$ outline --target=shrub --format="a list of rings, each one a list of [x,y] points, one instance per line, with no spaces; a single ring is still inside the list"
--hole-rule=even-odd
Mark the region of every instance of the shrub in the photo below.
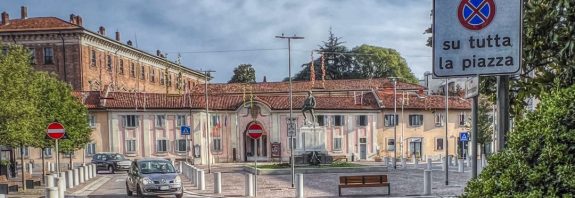
[[[571,196],[575,194],[575,86],[544,94],[536,111],[529,113],[518,121],[514,129],[508,136],[507,148],[503,151],[492,156],[489,160],[489,164],[476,179],[469,182],[462,197],[550,197]]]

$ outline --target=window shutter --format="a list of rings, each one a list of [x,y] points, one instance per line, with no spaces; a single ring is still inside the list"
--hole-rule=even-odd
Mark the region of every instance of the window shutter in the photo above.
[[[140,123],[139,120],[140,116],[136,115],[135,117],[134,115],[135,121],[135,126],[138,127],[139,127]]]
[[[122,125],[125,129],[126,126],[127,118],[124,114],[122,117],[121,115]]]
[[[344,126],[345,124],[345,116],[341,115],[341,125]]]

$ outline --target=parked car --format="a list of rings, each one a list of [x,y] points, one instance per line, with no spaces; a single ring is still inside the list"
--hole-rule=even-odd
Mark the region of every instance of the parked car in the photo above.
[[[117,171],[128,171],[131,165],[131,160],[127,159],[124,155],[117,153],[98,153],[93,156],[91,163],[96,164],[96,171],[98,174],[98,171],[105,170],[109,172],[110,173],[114,173]]]
[[[183,187],[181,179],[178,172],[175,169],[171,161],[165,159],[153,158],[148,158],[146,159],[141,159],[133,161],[128,173],[128,177],[126,180],[126,187],[127,195],[131,196],[135,193],[139,197],[146,196],[169,195],[174,195],[178,198],[183,197]]]

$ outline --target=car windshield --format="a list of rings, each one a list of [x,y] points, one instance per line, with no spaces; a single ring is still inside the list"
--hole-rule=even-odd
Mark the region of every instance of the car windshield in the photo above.
[[[119,154],[118,154],[111,155],[112,159],[115,160],[124,160],[125,159],[123,155]]]
[[[140,171],[140,173],[144,174],[163,173],[175,173],[175,170],[171,162],[167,161],[139,161],[138,164]]]

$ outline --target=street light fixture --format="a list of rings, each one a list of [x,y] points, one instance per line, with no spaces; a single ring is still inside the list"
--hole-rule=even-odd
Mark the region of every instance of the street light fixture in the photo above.
[[[285,37],[283,32],[281,36],[275,36],[275,38],[283,39],[287,39],[288,41],[288,67],[289,89],[289,105],[290,103],[289,116],[288,125],[292,123],[293,121],[292,115],[293,113],[293,104],[292,85],[291,64],[291,39],[304,39],[304,37],[299,37],[294,34],[294,36],[286,36]],[[294,150],[293,146],[294,144],[293,140],[294,140],[292,135],[291,139],[292,145],[287,145],[290,146],[291,156],[291,168],[292,180],[291,184],[292,188],[294,187],[295,175],[295,167]]]

